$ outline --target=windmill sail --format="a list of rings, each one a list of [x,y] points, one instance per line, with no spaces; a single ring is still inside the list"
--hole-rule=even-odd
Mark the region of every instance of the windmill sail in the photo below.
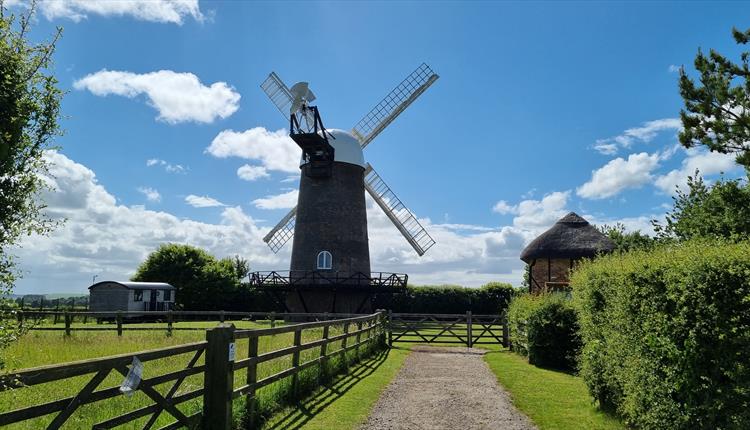
[[[293,237],[296,217],[296,205],[263,239],[268,245],[274,253],[277,253],[284,245],[287,241]]]
[[[366,146],[433,83],[440,77],[427,65],[423,62],[417,69],[408,76],[353,127],[352,133],[360,142],[362,149]]]
[[[271,101],[278,109],[285,118],[288,118],[292,104],[293,98],[289,89],[283,81],[278,76],[275,72],[271,72],[266,80],[261,85],[262,90],[264,91]]]
[[[388,217],[420,256],[425,255],[423,254],[436,243],[419,222],[412,212],[406,207],[372,167],[368,162],[365,174],[365,188]]]

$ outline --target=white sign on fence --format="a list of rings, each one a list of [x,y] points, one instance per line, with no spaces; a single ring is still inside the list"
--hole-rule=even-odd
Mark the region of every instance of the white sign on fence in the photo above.
[[[127,375],[125,379],[119,388],[122,393],[129,397],[136,391],[140,383],[143,371],[143,364],[138,358],[134,356],[129,370]]]
[[[229,344],[229,348],[228,359],[230,362],[234,362],[235,360],[236,350],[236,346],[234,342],[233,342]]]

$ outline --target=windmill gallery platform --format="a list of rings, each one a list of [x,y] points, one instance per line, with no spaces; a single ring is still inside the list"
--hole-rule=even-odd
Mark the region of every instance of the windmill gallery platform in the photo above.
[[[436,242],[364,157],[363,149],[369,144],[433,83],[439,78],[424,62],[400,83],[349,131],[325,128],[317,107],[309,104],[316,98],[305,81],[289,87],[273,72],[260,86],[289,123],[290,136],[302,150],[300,166],[301,172],[297,205],[263,239],[275,254],[289,241],[293,240],[289,271],[257,272],[250,274],[250,286],[276,295],[289,312],[368,313],[372,311],[372,300],[375,293],[392,293],[395,288],[405,287],[408,279],[406,274],[371,272],[370,262],[365,193],[369,194],[420,257]]]

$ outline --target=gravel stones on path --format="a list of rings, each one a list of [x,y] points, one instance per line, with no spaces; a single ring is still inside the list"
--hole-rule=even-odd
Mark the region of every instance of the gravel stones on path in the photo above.
[[[397,375],[382,394],[366,422],[360,429],[370,430],[401,429],[405,430],[440,429],[484,429],[531,430],[536,428],[527,417],[514,407],[508,395],[498,384],[494,375],[483,360],[484,350],[469,348],[446,348],[423,346],[415,346]]]

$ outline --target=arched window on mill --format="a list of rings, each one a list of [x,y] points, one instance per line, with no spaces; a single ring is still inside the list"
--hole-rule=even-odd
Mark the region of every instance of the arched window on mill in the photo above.
[[[332,267],[332,256],[330,252],[326,251],[321,251],[317,256],[317,270],[330,270]]]

